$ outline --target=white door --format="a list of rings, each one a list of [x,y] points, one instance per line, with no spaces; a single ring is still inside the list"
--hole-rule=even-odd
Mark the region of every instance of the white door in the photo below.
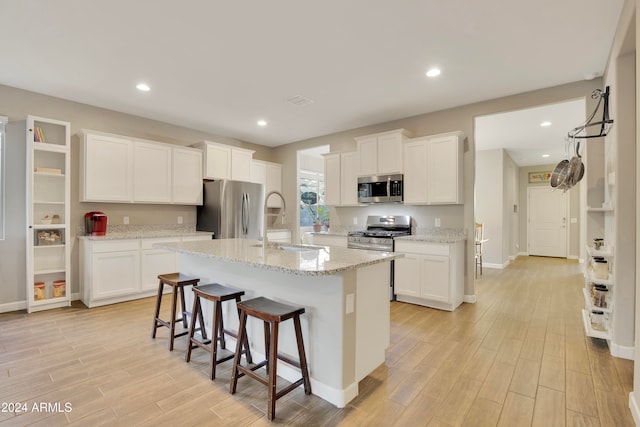
[[[528,243],[530,255],[557,257],[567,257],[567,230],[568,208],[568,195],[564,192],[557,190],[552,190],[546,187],[529,187],[528,192]]]

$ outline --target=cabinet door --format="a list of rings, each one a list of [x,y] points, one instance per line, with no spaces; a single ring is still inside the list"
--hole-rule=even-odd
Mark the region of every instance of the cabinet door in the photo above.
[[[341,181],[340,177],[341,169],[341,160],[339,152],[324,155],[325,190],[325,205],[332,206],[339,206],[341,203]]]
[[[282,169],[280,164],[270,163],[266,163],[266,174],[265,191],[265,195],[272,191],[277,191],[282,193]],[[268,207],[273,208],[280,208],[282,205],[282,200],[278,197],[270,197],[268,201]]]
[[[177,253],[160,249],[147,249],[141,251],[141,291],[157,289],[158,285],[158,275],[178,271]]]
[[[140,275],[140,261],[139,250],[133,251],[111,252],[94,253],[92,257],[92,275],[93,299],[97,299],[113,297],[134,293],[139,291]]]
[[[403,173],[403,141],[401,133],[395,133],[397,134],[382,135],[378,137],[377,148],[377,174],[388,174]]]
[[[172,179],[171,175],[172,163],[172,151],[170,146],[162,144],[139,141],[134,141],[134,187],[133,198],[135,202],[152,202],[169,203],[171,200],[171,193]]]
[[[205,146],[204,178],[209,179],[231,179],[231,147],[206,143]]]
[[[420,255],[406,253],[403,258],[400,258],[394,261],[394,290],[395,294],[416,297],[421,296],[421,279],[422,281],[421,259]]]
[[[461,142],[458,136],[454,135],[435,138],[430,140],[428,145],[427,166],[428,199],[430,204],[458,204],[463,202],[462,181],[461,171],[462,173],[461,157],[462,151],[460,146]]]
[[[84,162],[83,169],[84,177],[83,182],[82,201],[129,202],[133,201],[133,142],[129,139],[93,134],[85,135],[83,158]]]
[[[251,167],[253,152],[248,150],[232,149],[231,154],[231,179],[235,180],[251,182]]]
[[[357,152],[341,153],[341,172],[340,176],[341,180],[341,205],[347,206],[352,205],[358,205],[357,197],[358,193],[357,194],[358,162]]]
[[[172,188],[172,201],[175,203],[195,205],[201,205],[203,193],[202,172],[202,151],[184,148],[173,148]]]
[[[421,283],[420,296],[436,301],[447,303],[451,303],[451,287],[449,273],[449,257],[442,256],[421,255],[421,269],[422,279]]]
[[[376,175],[378,164],[378,140],[377,136],[372,136],[368,137],[357,138],[357,150],[359,159],[358,166],[360,176]]]
[[[266,185],[266,163],[262,161],[257,160],[253,160],[251,166],[251,182]]]
[[[417,141],[404,144],[404,204],[426,204],[428,200],[428,184],[427,182],[428,168],[424,166],[427,164],[427,141]]]

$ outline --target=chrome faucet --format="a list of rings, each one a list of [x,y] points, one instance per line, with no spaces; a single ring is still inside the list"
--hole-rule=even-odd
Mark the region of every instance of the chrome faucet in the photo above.
[[[282,202],[281,215],[282,219],[281,220],[283,225],[285,224],[286,214],[286,203],[284,197],[280,192],[276,191],[270,191],[266,196],[264,202],[264,206],[263,211],[264,215],[263,228],[263,238],[262,242],[263,250],[263,254],[266,254],[266,250],[268,245],[267,232],[267,217],[272,216],[277,216],[280,214],[269,214],[267,204],[269,197],[273,195],[277,195],[281,198]]]

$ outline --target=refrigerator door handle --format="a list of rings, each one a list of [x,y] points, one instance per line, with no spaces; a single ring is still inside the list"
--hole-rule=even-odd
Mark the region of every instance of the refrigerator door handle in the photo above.
[[[247,211],[246,202],[246,193],[242,193],[241,212],[241,231],[242,237],[246,237],[246,224],[245,226],[246,220],[246,209]]]
[[[246,212],[247,216],[245,224],[245,235],[248,235],[250,225],[250,221],[251,219],[249,214],[251,211],[251,203],[250,196],[248,193],[244,193],[246,194],[246,205],[247,207]]]

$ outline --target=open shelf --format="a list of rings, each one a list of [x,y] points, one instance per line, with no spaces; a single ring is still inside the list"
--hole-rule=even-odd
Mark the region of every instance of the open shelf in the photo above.
[[[613,276],[610,272],[608,278],[604,279],[597,278],[592,270],[588,267],[586,267],[585,270],[585,276],[587,280],[588,281],[592,283],[597,283],[609,286],[613,286],[614,284]]]
[[[605,313],[612,313],[613,311],[612,307],[611,307],[609,302],[607,302],[607,306],[605,307],[600,307],[594,306],[591,300],[591,296],[589,290],[585,288],[583,288],[583,294],[585,301],[585,305],[586,309],[590,311],[592,310],[601,311]]]
[[[590,337],[609,340],[611,339],[612,335],[610,330],[600,331],[595,330],[591,327],[591,323],[589,317],[590,311],[582,309],[582,313],[583,327],[584,325],[586,335]],[[599,310],[602,311],[604,310]]]

